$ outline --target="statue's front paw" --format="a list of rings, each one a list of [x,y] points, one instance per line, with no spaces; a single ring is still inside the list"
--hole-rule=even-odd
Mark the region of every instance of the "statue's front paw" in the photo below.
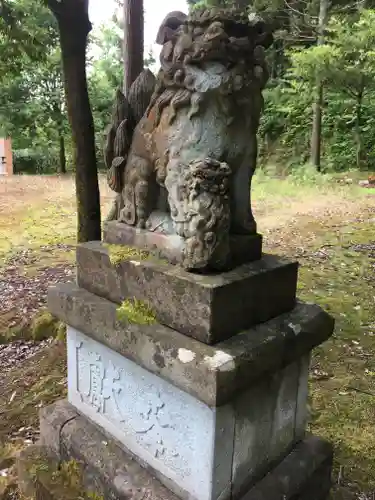
[[[193,237],[186,240],[186,245],[184,251],[183,267],[186,269],[191,271],[196,270],[200,270],[206,268],[208,263],[209,257],[205,252],[203,242],[198,238]]]

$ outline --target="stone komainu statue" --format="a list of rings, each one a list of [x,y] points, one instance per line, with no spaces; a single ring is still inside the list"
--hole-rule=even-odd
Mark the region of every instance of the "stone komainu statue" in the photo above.
[[[188,269],[224,269],[230,261],[230,235],[246,235],[256,233],[256,225],[251,211],[250,188],[257,157],[257,133],[262,105],[262,91],[268,79],[264,50],[272,43],[272,37],[263,21],[255,16],[251,18],[235,9],[211,9],[195,10],[190,16],[174,11],[166,17],[158,33],[157,42],[163,46],[160,57],[161,67],[157,79],[146,69],[134,83],[127,99],[118,91],[111,127],[108,132],[105,153],[109,184],[118,195],[109,218],[142,229],[180,235],[183,244],[184,267]]]

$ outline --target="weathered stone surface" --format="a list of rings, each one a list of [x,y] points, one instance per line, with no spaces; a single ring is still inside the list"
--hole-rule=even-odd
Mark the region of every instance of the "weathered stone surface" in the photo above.
[[[306,404],[305,400],[299,397],[301,383],[308,383],[299,360],[275,373],[267,374],[247,391],[240,394],[227,404],[213,409],[186,393],[74,329],[68,328],[68,377],[69,401],[83,413],[117,439],[143,462],[147,463],[174,492],[184,498],[195,498],[201,500],[225,499],[245,491],[254,480],[267,472],[272,464],[277,462],[289,452],[297,441],[297,416],[299,404]]]
[[[18,482],[21,491],[26,498],[41,500],[86,500],[94,498],[100,500],[139,500],[146,498],[153,500],[178,500],[171,492],[164,487],[128,455],[121,450],[112,442],[103,441],[107,437],[98,432],[94,426],[80,417],[76,412],[76,421],[62,437],[59,455],[51,455],[51,448],[47,448],[39,444],[31,446],[21,452],[17,462]],[[66,472],[61,471],[60,464],[66,467]],[[66,409],[71,412],[73,408],[66,404]]]
[[[273,375],[278,382],[277,395],[275,399],[275,406],[272,429],[270,439],[269,447],[270,451],[269,455],[271,460],[275,460],[279,458],[280,454],[285,453],[294,441],[296,421],[298,390],[300,375],[300,364],[297,362],[286,367],[283,371],[283,378],[278,374]]]
[[[308,382],[310,369],[311,355],[306,355],[300,359],[299,363],[300,367],[300,376],[298,382],[298,392],[297,401],[296,422],[295,429],[296,435],[296,440],[302,440],[305,436],[308,419],[308,401],[309,387]]]
[[[333,450],[331,445],[325,441],[313,436],[309,436],[304,441],[300,442],[290,454],[274,469],[270,472],[246,494],[240,500],[327,500],[331,484],[331,475],[333,456]]]
[[[77,413],[75,409],[69,405],[66,405],[65,401],[59,401],[53,406],[49,406],[41,409],[40,414],[40,424],[41,430],[40,445],[46,448],[50,454],[57,455],[60,453],[60,433],[65,424],[76,417]]]
[[[138,365],[103,346],[77,331],[68,328],[68,399],[77,409],[115,438],[141,461],[153,470],[158,477],[178,495],[185,499],[209,500],[226,499],[230,497],[231,485],[234,431],[234,419],[233,408],[230,404],[213,409]]]
[[[59,452],[51,457],[61,460],[77,460],[84,464],[83,477],[86,487],[96,492],[107,500],[138,500],[145,498],[152,500],[178,500],[176,496],[156,479],[144,468],[140,465],[111,438],[106,435],[98,427],[82,416],[66,400],[50,406],[47,412],[41,413],[41,436],[48,450],[52,450],[54,446],[49,442],[49,438],[52,434],[52,429],[48,428],[58,421],[63,422],[66,414],[75,414],[75,418],[70,418],[57,429],[60,438],[59,445]]]
[[[334,320],[318,306],[298,303],[294,310],[268,322],[245,331],[228,340],[213,346],[208,346],[161,325],[139,325],[119,323],[116,318],[116,304],[96,296],[72,284],[63,284],[49,289],[48,305],[51,312],[61,320],[97,341],[142,366],[151,372],[158,374],[177,387],[191,394],[210,406],[220,406],[231,400],[238,394],[247,389],[265,374],[279,371],[286,366],[306,355],[315,347],[330,337],[333,332]]]
[[[48,455],[47,451],[43,446],[33,445],[21,451],[16,462],[18,486],[22,494],[27,498],[32,498],[36,492],[36,479],[35,474],[36,470],[36,466],[41,460],[46,461],[48,460]],[[55,443],[51,443],[51,447],[53,447]],[[53,462],[57,462],[56,458]]]
[[[176,496],[156,479],[154,475],[136,461],[113,440],[100,429],[80,415],[74,420],[69,422],[62,431],[61,438],[61,458],[67,460],[72,457],[86,464],[85,473],[85,482],[87,487],[91,486],[94,490],[102,492],[103,498],[110,500],[139,500],[143,498],[149,498],[153,500],[177,500]]]
[[[204,12],[193,10],[189,16],[174,11],[161,29],[162,34],[158,39],[163,46],[160,56],[161,68],[146,112],[133,129],[136,120],[123,118],[139,114],[121,113],[121,106],[116,106],[114,122],[120,126],[110,129],[105,156],[107,165],[113,157],[109,185],[118,192],[123,188],[117,206],[110,216],[130,226],[178,235],[183,244],[183,268],[203,271],[224,269],[232,260],[229,241],[231,234],[256,234],[256,226],[251,209],[250,187],[257,160],[257,132],[262,106],[262,91],[268,78],[265,50],[272,42],[272,36],[265,23],[257,18],[249,19],[241,10],[208,8]],[[149,85],[142,85],[142,74],[138,85],[133,84],[128,97],[128,108],[133,111],[133,101],[143,103]],[[121,93],[120,100],[121,104],[127,101]],[[157,218],[161,219],[160,224],[154,224]]]
[[[184,259],[183,252],[185,243],[183,238],[177,235],[169,234],[136,228],[116,221],[112,221],[104,223],[103,232],[103,241],[109,244],[113,244],[131,246],[149,251],[157,257],[166,260],[173,265],[182,264]],[[262,236],[258,234],[250,235],[230,235],[229,243],[232,267],[241,265],[250,262],[261,259],[262,255]]]
[[[267,473],[271,464],[276,463],[287,454],[300,439],[301,432],[300,427],[301,423],[297,419],[297,414],[302,413],[307,402],[303,396],[307,391],[308,380],[305,375],[305,364],[300,361],[296,361],[277,373],[265,376],[248,391],[236,399],[234,404],[236,421],[233,466],[233,487],[232,494],[239,497],[255,479]]]
[[[60,464],[59,455],[51,455],[51,449],[49,449],[39,444],[28,447],[21,452],[17,461],[18,483],[20,490],[24,496],[21,497],[36,500],[79,500],[87,500],[92,499],[94,494],[97,499],[105,500],[97,491],[89,490],[86,491],[83,475],[83,466],[75,460],[71,460],[67,463]]]
[[[267,470],[270,458],[270,449],[272,429],[275,413],[275,404],[277,396],[279,383],[275,378],[268,377],[254,386],[245,393],[248,397],[238,398],[235,402],[236,423],[235,432],[235,440],[233,460],[233,494],[238,497],[240,493],[247,486],[257,472],[261,477]]]
[[[115,265],[111,264],[108,248],[97,242],[91,242],[77,247],[77,279],[80,286],[93,293],[118,303],[130,298],[135,298],[149,303],[159,322],[207,344],[213,344],[226,339],[253,325],[264,322],[292,309],[296,302],[298,264],[268,254],[254,263],[246,264],[226,273],[203,275],[189,273],[176,266],[162,265],[149,261],[126,260]]]
[[[136,462],[114,440],[110,438],[98,427],[77,413],[76,418],[66,423],[61,431],[60,454],[56,457],[63,460],[76,459],[84,464],[84,478],[86,486],[102,495],[104,499],[115,500],[138,500],[143,497],[152,500],[178,500],[176,496]],[[262,479],[253,486],[248,492],[241,496],[232,496],[236,500],[326,500],[330,485],[330,478],[332,463],[332,446],[316,437],[311,436],[306,438],[295,447],[292,452],[288,455]],[[66,401],[65,404],[69,412],[75,411]],[[51,408],[57,413],[61,410],[61,406]]]

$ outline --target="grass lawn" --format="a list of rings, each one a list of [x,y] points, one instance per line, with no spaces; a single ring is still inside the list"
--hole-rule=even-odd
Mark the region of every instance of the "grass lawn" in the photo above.
[[[310,427],[313,432],[332,441],[336,446],[335,472],[340,481],[332,495],[335,500],[372,498],[362,495],[375,490],[375,215],[375,190],[359,188],[356,184],[344,185],[323,177],[291,178],[286,180],[270,179],[260,173],[255,177],[253,193],[254,210],[260,231],[265,237],[265,251],[296,258],[301,262],[299,294],[302,299],[318,303],[335,316],[337,322],[334,338],[315,351],[311,369],[311,416]],[[75,235],[75,206],[74,187],[72,178],[44,177],[0,178],[0,270],[6,278],[9,267],[19,276],[31,279],[47,268],[72,265],[74,258],[73,246]],[[36,425],[38,407],[64,395],[64,350],[59,343],[38,358],[25,362],[4,379],[0,389],[0,404],[2,415],[0,422],[0,440],[5,443],[17,428]],[[8,310],[0,310],[0,327],[6,328],[12,320],[13,308],[8,304]],[[101,187],[104,214],[108,210],[112,196],[102,180]],[[4,444],[2,455],[9,456],[9,448]]]

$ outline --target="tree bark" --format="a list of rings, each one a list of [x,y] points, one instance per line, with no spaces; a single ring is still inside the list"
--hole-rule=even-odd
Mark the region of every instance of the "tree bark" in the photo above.
[[[96,157],[94,123],[88,95],[86,71],[86,53],[88,33],[92,30],[88,15],[88,0],[48,0],[48,4],[58,21],[62,54],[64,78],[68,115],[72,131],[76,180],[76,189],[78,224],[77,238],[79,242],[83,242],[101,239],[101,229],[100,198],[98,180]]]
[[[363,89],[358,92],[357,96],[356,111],[355,136],[356,146],[357,146],[356,155],[356,162],[357,168],[361,169],[365,160],[365,153],[363,149],[361,129],[362,115],[363,91]]]
[[[321,170],[321,154],[322,132],[322,117],[323,95],[323,86],[320,80],[317,80],[317,85],[315,97],[315,101],[313,105],[313,120],[311,138],[311,162],[316,168],[319,173]]]
[[[63,131],[59,130],[59,173],[62,174],[66,174],[66,160],[65,141]]]
[[[143,0],[124,0],[124,92],[127,96],[132,84],[144,68],[144,17]]]
[[[316,167],[318,171],[321,171],[321,154],[322,132],[322,118],[323,96],[323,84],[320,77],[317,75],[316,85],[315,101],[313,107],[313,121],[311,137],[311,163]],[[319,18],[318,25],[318,34],[317,45],[324,45],[324,34],[327,24],[328,18],[329,0],[320,0]]]

